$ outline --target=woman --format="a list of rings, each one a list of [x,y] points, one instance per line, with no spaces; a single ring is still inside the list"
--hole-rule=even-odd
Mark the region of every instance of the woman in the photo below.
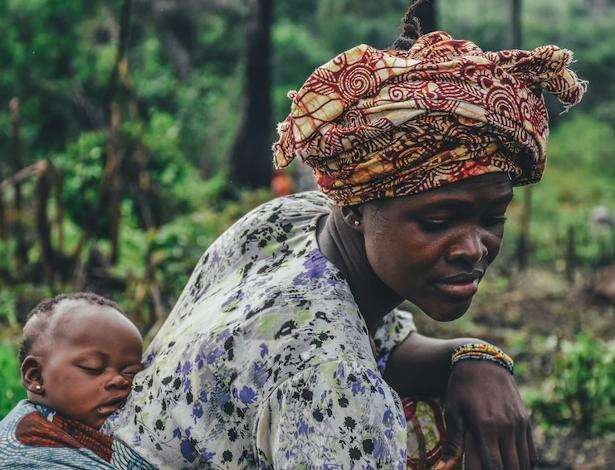
[[[473,339],[435,340],[415,333],[411,316],[394,308],[407,298],[435,320],[451,321],[467,311],[480,280],[500,249],[505,211],[512,197],[512,186],[538,181],[544,167],[548,121],[540,90],[547,90],[569,106],[579,103],[585,87],[567,67],[572,55],[552,45],[528,51],[482,52],[475,44],[438,32],[419,37],[409,50],[411,22],[408,18],[398,49],[381,51],[361,44],[317,69],[292,99],[291,115],[279,126],[280,139],[273,149],[278,167],[285,167],[298,155],[312,167],[322,193],[313,192],[277,199],[252,211],[227,231],[203,255],[171,315],[150,346],[145,359],[146,369],[136,377],[134,391],[123,411],[110,420],[107,427],[155,465],[168,468],[193,467],[238,468],[405,468],[408,431],[399,396],[444,396],[448,434],[439,468],[450,468],[465,450],[469,468],[529,468],[534,457],[530,426],[512,375],[512,363],[506,355]]]

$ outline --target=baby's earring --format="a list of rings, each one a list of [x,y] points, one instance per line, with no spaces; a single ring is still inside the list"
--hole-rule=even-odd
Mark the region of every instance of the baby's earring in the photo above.
[[[40,393],[41,391],[42,393],[42,389],[43,389],[41,385],[37,384],[35,387],[35,391]]]

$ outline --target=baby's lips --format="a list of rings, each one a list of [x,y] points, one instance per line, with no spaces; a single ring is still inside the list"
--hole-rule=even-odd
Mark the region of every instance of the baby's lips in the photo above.
[[[111,400],[104,404],[97,407],[98,413],[102,415],[110,415],[122,407],[126,399],[126,397]]]
[[[120,407],[117,405],[105,405],[97,408],[98,413],[103,416],[107,416],[113,414]]]

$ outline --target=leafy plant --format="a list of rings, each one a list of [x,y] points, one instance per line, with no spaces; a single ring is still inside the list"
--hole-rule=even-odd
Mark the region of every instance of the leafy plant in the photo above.
[[[530,406],[541,421],[548,425],[569,425],[594,434],[601,434],[615,431],[615,351],[613,344],[602,342],[585,334],[579,334],[574,342],[564,342],[560,356],[556,359],[554,372],[543,384],[540,390],[529,394],[526,398]]]

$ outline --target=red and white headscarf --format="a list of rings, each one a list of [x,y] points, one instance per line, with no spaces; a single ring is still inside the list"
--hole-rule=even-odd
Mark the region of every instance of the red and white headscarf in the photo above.
[[[279,126],[279,140],[273,146],[275,163],[278,168],[287,166],[297,156],[312,167],[319,187],[338,205],[352,205],[375,199],[388,198],[421,192],[470,177],[493,172],[507,172],[517,186],[540,181],[545,165],[549,118],[541,92],[553,93],[567,108],[581,102],[586,86],[568,67],[572,60],[572,52],[552,45],[542,46],[531,51],[515,50],[484,52],[472,42],[454,39],[446,32],[435,32],[420,37],[409,51],[379,50],[367,45],[360,45],[339,55],[316,70],[298,92],[291,92],[292,103],[290,115]]]

